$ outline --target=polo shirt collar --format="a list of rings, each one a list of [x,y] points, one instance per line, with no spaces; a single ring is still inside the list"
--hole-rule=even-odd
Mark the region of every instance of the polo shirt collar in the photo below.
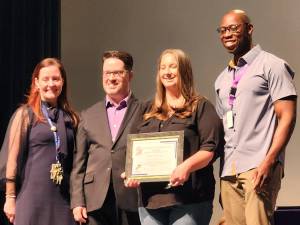
[[[259,44],[256,45],[256,46],[252,48],[252,49],[239,59],[237,64],[236,66],[233,59],[232,59],[229,61],[228,66],[228,70],[231,71],[232,69],[236,69],[236,67],[241,67],[245,65],[246,64],[251,64],[258,55],[262,50]]]

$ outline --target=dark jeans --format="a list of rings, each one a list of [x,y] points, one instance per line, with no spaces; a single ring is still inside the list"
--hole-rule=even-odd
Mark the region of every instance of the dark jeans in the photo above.
[[[147,209],[143,207],[139,207],[139,214],[143,225],[208,225],[210,221],[212,213],[212,201],[203,202],[192,204],[178,205],[167,207],[156,209]]]

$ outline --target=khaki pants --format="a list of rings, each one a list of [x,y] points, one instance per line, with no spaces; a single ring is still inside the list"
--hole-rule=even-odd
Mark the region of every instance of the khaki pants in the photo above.
[[[221,178],[221,196],[226,224],[231,225],[269,225],[273,224],[273,215],[277,197],[281,185],[281,181],[283,170],[281,163],[276,163],[271,170],[269,175],[264,184],[261,191],[259,193],[254,190],[254,186],[252,182],[252,176],[256,169],[253,169],[235,176],[232,176]]]

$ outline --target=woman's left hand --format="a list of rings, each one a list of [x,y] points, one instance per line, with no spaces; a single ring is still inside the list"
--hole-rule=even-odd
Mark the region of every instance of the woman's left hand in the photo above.
[[[15,215],[16,199],[14,198],[6,198],[6,200],[4,206],[4,211],[10,223],[14,223]]]
[[[183,185],[189,178],[190,174],[190,170],[188,166],[185,162],[183,162],[175,168],[172,174],[171,173],[170,183],[173,187]]]

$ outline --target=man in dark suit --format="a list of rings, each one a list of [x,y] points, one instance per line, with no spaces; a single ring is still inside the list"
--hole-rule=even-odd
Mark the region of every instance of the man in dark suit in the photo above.
[[[127,135],[131,129],[133,123],[140,115],[140,108],[141,104],[133,95],[130,90],[130,82],[133,76],[132,68],[133,66],[133,60],[131,55],[125,52],[115,51],[106,51],[103,56],[103,87],[106,94],[105,100],[97,103],[81,113],[81,120],[79,124],[77,135],[77,149],[74,153],[74,159],[73,170],[71,176],[71,205],[75,220],[82,223],[87,223],[90,225],[136,225],[140,224],[137,210],[137,193],[136,189],[130,189],[126,188],[120,175],[125,169],[125,159],[127,139]]]

